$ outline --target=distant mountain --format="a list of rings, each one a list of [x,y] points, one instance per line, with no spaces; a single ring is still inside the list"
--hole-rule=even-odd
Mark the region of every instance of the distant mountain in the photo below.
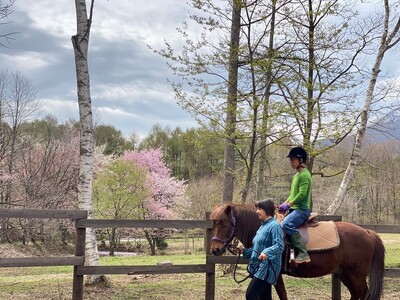
[[[373,125],[369,126],[366,132],[366,139],[371,143],[379,143],[386,142],[390,140],[395,140],[400,141],[400,110],[394,110],[388,114],[374,123]]]

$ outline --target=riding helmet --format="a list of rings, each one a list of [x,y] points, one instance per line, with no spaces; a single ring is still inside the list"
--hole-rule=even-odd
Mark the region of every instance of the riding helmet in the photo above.
[[[302,159],[304,162],[307,161],[308,155],[305,149],[301,147],[295,147],[293,148],[292,148],[287,156],[289,158],[295,157],[296,158]]]

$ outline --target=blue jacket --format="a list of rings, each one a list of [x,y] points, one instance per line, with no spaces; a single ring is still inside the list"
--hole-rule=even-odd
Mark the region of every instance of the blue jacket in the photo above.
[[[282,254],[284,247],[283,233],[280,224],[273,218],[271,218],[263,222],[252,241],[252,248],[247,248],[243,250],[243,258],[250,258],[249,272],[257,278],[266,281],[271,284],[275,284],[278,276],[281,270],[282,260]],[[264,253],[268,256],[266,260],[260,261],[258,258],[262,251]]]

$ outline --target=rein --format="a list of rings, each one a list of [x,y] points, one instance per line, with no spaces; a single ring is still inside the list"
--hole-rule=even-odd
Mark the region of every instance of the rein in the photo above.
[[[235,248],[235,246],[231,244],[232,240],[233,240],[237,233],[237,224],[236,219],[231,211],[230,216],[230,218],[231,230],[229,235],[226,240],[223,240],[216,236],[212,237],[212,241],[217,241],[222,243],[224,248],[225,249],[226,249],[231,253],[235,255],[236,253],[231,249]]]

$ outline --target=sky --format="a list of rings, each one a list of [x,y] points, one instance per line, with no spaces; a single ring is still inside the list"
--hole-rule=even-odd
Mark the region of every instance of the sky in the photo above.
[[[166,60],[149,49],[147,44],[156,49],[162,48],[165,37],[169,42],[180,44],[180,36],[176,31],[188,17],[188,7],[185,0],[146,1],[142,0],[95,0],[94,14],[89,45],[89,66],[91,85],[91,94],[95,125],[103,124],[112,125],[128,138],[133,131],[141,137],[148,134],[154,124],[175,128],[179,126],[183,129],[197,126],[195,120],[179,107],[174,98],[171,86],[166,80],[172,75],[166,64]],[[75,1],[67,0],[43,0],[37,1],[17,0],[13,6],[13,12],[8,19],[10,23],[0,28],[2,32],[18,32],[6,48],[0,47],[0,68],[13,72],[17,71],[29,79],[38,90],[38,97],[44,106],[43,116],[50,114],[56,117],[61,123],[70,119],[79,120],[74,57],[71,38],[76,32]]]
[[[178,46],[184,43],[180,34],[175,30],[189,19],[189,7],[186,0],[96,0],[89,44],[89,67],[91,83],[91,94],[95,125],[111,125],[122,132],[127,139],[133,131],[141,138],[145,137],[156,123],[173,128],[180,127],[184,129],[198,126],[195,120],[176,103],[171,86],[167,79],[172,79],[172,75],[166,64],[166,60],[149,49],[147,45],[160,50],[164,44],[164,38],[173,46]],[[42,0],[38,1],[16,0],[12,14],[8,17],[9,24],[0,26],[0,32],[18,32],[6,48],[0,46],[0,70],[17,71],[29,79],[38,90],[38,97],[43,105],[42,116],[53,115],[62,123],[70,119],[79,120],[74,57],[71,36],[76,34],[75,2],[71,0]],[[400,70],[399,47],[385,56],[382,74],[398,75]]]

